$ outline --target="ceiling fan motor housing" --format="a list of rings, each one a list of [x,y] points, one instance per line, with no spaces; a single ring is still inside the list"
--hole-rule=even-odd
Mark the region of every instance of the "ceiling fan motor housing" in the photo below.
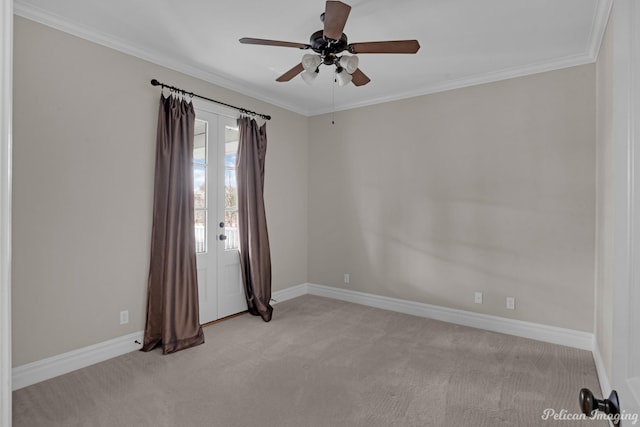
[[[343,33],[340,40],[333,40],[324,37],[322,29],[312,34],[310,38],[310,45],[312,50],[319,54],[324,58],[327,57],[331,57],[335,58],[335,55],[347,49],[348,41],[346,34]],[[331,65],[334,62],[330,62]]]

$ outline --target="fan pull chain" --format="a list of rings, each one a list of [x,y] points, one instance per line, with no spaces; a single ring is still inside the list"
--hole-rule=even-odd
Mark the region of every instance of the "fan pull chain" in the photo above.
[[[334,77],[332,87],[332,125],[335,125],[335,87],[337,80],[337,78],[334,73]]]

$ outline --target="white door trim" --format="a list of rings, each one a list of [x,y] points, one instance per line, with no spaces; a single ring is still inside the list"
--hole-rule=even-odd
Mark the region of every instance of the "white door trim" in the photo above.
[[[640,296],[640,225],[640,118],[636,116],[640,111],[640,52],[640,34],[637,27],[640,22],[640,9],[635,0],[617,0],[613,6],[612,14],[614,46],[613,51],[613,93],[614,171],[614,266],[613,305],[611,387],[618,390],[622,410],[629,412],[640,413],[640,357],[638,343],[640,335],[640,317],[637,306]]]
[[[11,180],[12,114],[12,103],[13,41],[13,0],[0,0],[1,43],[0,50],[0,218],[0,387],[0,426],[11,426],[12,418],[12,394],[11,329]]]
[[[217,219],[219,223],[224,222],[225,226],[223,230],[218,229],[218,233],[224,233],[229,240],[223,241],[217,241],[217,267],[218,317],[223,318],[247,310],[247,305],[241,271],[239,253],[238,249],[226,249],[228,242],[238,240],[231,235],[232,231],[227,229],[225,210],[226,206],[225,198],[227,141],[226,132],[227,128],[237,129],[237,122],[235,118],[219,116],[218,163],[218,177],[219,181],[217,198],[218,204]]]
[[[217,220],[217,199],[211,197],[211,189],[217,191],[218,181],[218,175],[217,171],[218,165],[217,159],[218,154],[215,150],[212,154],[211,143],[217,141],[219,130],[218,115],[208,111],[196,108],[196,118],[207,123],[206,132],[206,175],[205,173],[207,207],[205,239],[207,250],[196,254],[198,277],[198,291],[200,323],[205,324],[218,319],[218,302],[216,282],[217,278],[217,270],[216,257],[212,255],[212,251],[217,253],[217,235],[218,229],[216,224]]]

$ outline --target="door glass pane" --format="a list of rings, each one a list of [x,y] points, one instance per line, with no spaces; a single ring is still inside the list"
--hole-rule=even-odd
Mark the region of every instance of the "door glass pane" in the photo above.
[[[194,206],[195,212],[195,231],[196,253],[203,253],[207,251],[207,209],[208,207],[206,190],[207,186],[207,122],[196,119],[195,124],[194,138],[193,161]]]
[[[206,228],[206,210],[202,209],[195,209],[195,235],[196,249],[196,253],[203,253],[207,251]]]
[[[197,209],[202,209],[206,208],[206,166],[194,164],[193,166],[194,184],[194,207]]]
[[[207,122],[201,120],[195,119],[194,142],[194,146],[193,159],[194,163],[199,164],[206,164],[206,142]]]
[[[239,247],[238,224],[237,192],[236,169],[236,163],[238,144],[238,128],[226,126],[225,129],[225,168],[224,185],[225,221],[225,233],[227,237],[225,244],[225,250],[237,250]]]

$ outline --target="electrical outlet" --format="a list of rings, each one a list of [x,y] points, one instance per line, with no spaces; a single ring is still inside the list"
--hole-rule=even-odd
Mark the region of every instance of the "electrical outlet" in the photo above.
[[[120,325],[127,324],[129,320],[129,315],[128,310],[125,310],[120,312]]]
[[[515,310],[515,298],[513,297],[507,297],[506,300],[506,308],[510,310]]]
[[[351,274],[348,273],[344,274],[344,282],[345,284],[349,284],[350,282],[350,275]]]
[[[477,304],[482,304],[483,300],[482,302],[483,295],[482,292],[475,292],[474,297],[474,302]]]

